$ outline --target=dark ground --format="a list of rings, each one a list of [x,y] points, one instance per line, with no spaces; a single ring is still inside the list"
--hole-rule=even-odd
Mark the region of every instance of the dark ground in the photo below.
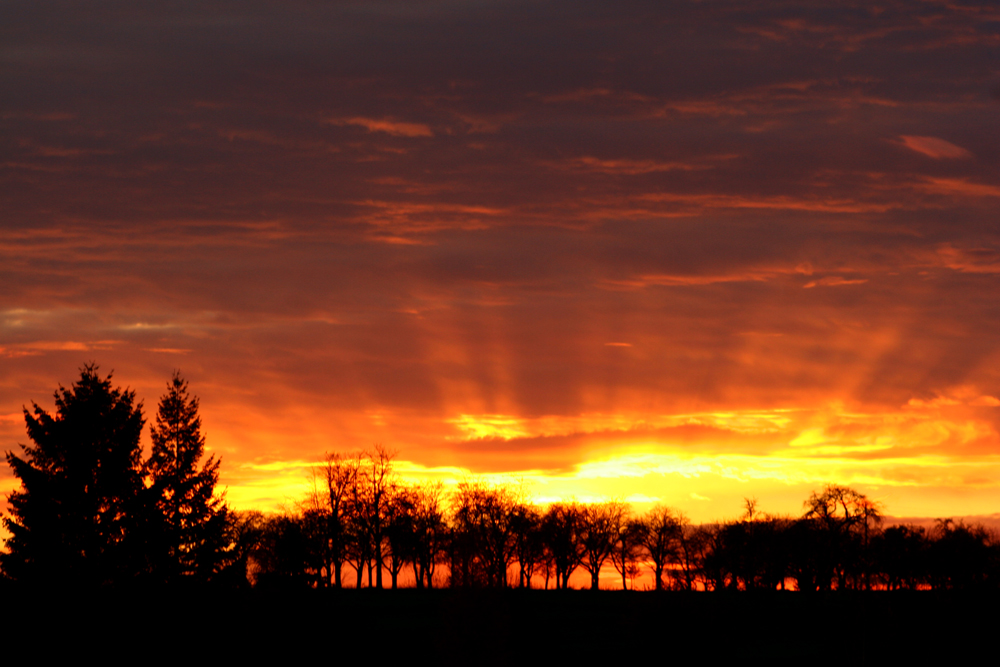
[[[0,592],[0,628],[7,650],[19,647],[19,639],[41,632],[34,648],[48,655],[64,653],[77,659],[90,655],[166,663],[214,661],[338,664],[460,664],[481,665],[574,663],[619,665],[732,664],[872,665],[966,660],[990,664],[996,661],[1000,596],[945,594],[933,592],[898,593],[762,594],[553,591],[343,591],[337,592],[213,594],[40,594],[8,590]]]

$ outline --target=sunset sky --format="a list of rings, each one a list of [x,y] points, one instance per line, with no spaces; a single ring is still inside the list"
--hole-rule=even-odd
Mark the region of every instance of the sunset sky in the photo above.
[[[150,420],[175,368],[199,397],[208,446],[222,457],[222,480],[235,507],[273,509],[304,494],[310,467],[326,453],[382,445],[397,451],[397,469],[406,479],[514,479],[537,499],[663,501],[700,522],[738,516],[745,496],[766,511],[798,515],[809,492],[829,483],[850,484],[901,517],[1000,513],[1000,6],[984,1],[488,1],[193,1],[4,2],[0,22],[0,451],[26,442],[22,406],[54,409],[52,393],[91,361],[137,393]],[[0,493],[18,484],[3,464]]]

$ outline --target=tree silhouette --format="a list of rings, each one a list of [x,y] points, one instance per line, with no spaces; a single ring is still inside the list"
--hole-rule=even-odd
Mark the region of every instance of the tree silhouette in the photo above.
[[[228,544],[226,532],[228,510],[222,498],[215,495],[215,487],[218,481],[220,461],[213,455],[198,469],[205,450],[205,439],[201,432],[198,398],[188,394],[187,382],[175,371],[165,395],[161,397],[155,423],[151,430],[152,453],[144,468],[151,481],[151,489],[163,523],[162,535],[165,548],[159,574],[166,582],[174,582],[184,578],[208,579],[222,564]]]
[[[454,497],[454,519],[456,531],[463,534],[472,550],[471,554],[477,568],[481,570],[485,585],[498,588],[507,587],[507,570],[516,558],[516,545],[515,534],[520,497],[515,489],[504,485],[492,485],[479,481],[466,481],[459,484]],[[473,583],[466,580],[465,585]]]
[[[387,556],[393,555],[388,550],[386,529],[390,520],[391,500],[400,485],[392,468],[392,461],[396,454],[377,444],[373,450],[350,455],[333,454],[327,456],[324,472],[327,486],[327,512],[329,523],[328,530],[335,570],[334,585],[340,587],[341,569],[345,561],[355,569],[357,589],[362,586],[363,570],[368,569],[368,586],[382,588],[382,572]]]
[[[938,519],[934,530],[935,540],[931,543],[929,551],[929,577],[932,587],[936,589],[966,590],[996,588],[996,551],[991,542],[991,537],[988,531],[980,525],[967,525],[961,521],[956,522],[951,519]]]
[[[514,534],[514,548],[515,556],[519,566],[519,575],[518,587],[523,588],[531,588],[531,580],[536,570],[545,567],[546,551],[543,532],[541,528],[542,516],[537,508],[527,503],[521,502],[515,507],[512,522],[512,526]]]
[[[281,514],[265,518],[263,522],[263,529],[253,551],[250,574],[259,588],[273,590],[292,590],[308,588],[310,584],[309,549],[308,538],[303,529],[303,522],[291,514]]]
[[[229,513],[228,529],[229,541],[231,545],[225,567],[213,580],[231,589],[241,589],[251,584],[250,577],[255,575],[258,568],[257,555],[267,527],[267,519],[262,512],[256,510],[238,511]]]
[[[586,556],[581,562],[582,567],[591,575],[591,590],[599,590],[599,577],[603,564],[612,554],[622,531],[628,508],[623,501],[614,500],[601,503],[593,503],[583,506],[581,514],[581,540]]]
[[[413,558],[412,563],[417,588],[433,588],[433,578],[437,564],[445,550],[446,528],[443,508],[442,510],[443,485],[439,482],[431,484],[417,485],[409,491],[413,502]]]
[[[388,501],[397,482],[392,469],[392,461],[396,453],[377,443],[372,451],[364,453],[353,491],[353,506],[359,520],[358,527],[363,528],[363,533],[357,537],[361,539],[367,538],[368,548],[369,585],[371,585],[373,567],[375,578],[375,587],[379,589],[383,588],[382,577],[384,562],[384,532],[389,506]]]
[[[787,561],[786,522],[758,511],[756,499],[745,499],[745,513],[741,519],[718,526],[715,531],[715,542],[710,565],[716,578],[725,582],[723,587],[738,588],[749,591],[759,589],[774,590],[783,586],[789,567]],[[686,533],[682,533],[678,544],[680,561],[684,560]],[[680,574],[686,567],[682,566],[674,572]]]
[[[692,526],[687,516],[681,513],[679,517],[680,529],[678,533],[677,546],[675,556],[678,567],[671,573],[675,580],[677,588],[689,591],[694,590],[695,584],[702,572],[704,559],[709,537],[706,531],[699,526]]]
[[[34,445],[22,445],[23,458],[7,451],[6,457],[15,477],[21,481],[21,489],[9,494],[10,514],[2,519],[11,536],[7,539],[8,553],[0,554],[3,571],[14,580],[37,582],[69,582],[82,585],[118,583],[146,572],[144,523],[143,488],[140,436],[144,423],[141,402],[136,403],[134,392],[112,387],[111,374],[102,379],[95,364],[82,367],[80,379],[68,389],[60,386],[55,393],[56,415],[51,415],[33,402],[33,411],[24,410],[28,435]]]
[[[582,510],[578,502],[552,503],[542,518],[542,528],[545,542],[551,557],[555,572],[557,589],[567,589],[570,576],[580,565],[586,553],[582,541]]]
[[[838,589],[861,585],[867,588],[869,580],[869,540],[882,522],[881,505],[853,489],[832,484],[826,486],[822,493],[813,492],[804,504],[806,511],[802,519],[812,519],[822,541],[816,553],[821,570],[820,587],[827,590],[835,583]]]
[[[928,537],[923,527],[907,525],[895,525],[886,529],[874,540],[877,569],[887,590],[914,590],[929,577],[927,567],[929,544]]]
[[[791,523],[786,530],[785,545],[788,563],[788,575],[795,580],[796,588],[800,591],[813,592],[822,589],[829,589],[830,575],[830,552],[828,532],[816,518],[799,518]]]
[[[323,479],[326,486],[326,505],[331,557],[334,570],[333,575],[333,585],[337,588],[341,588],[343,563],[347,557],[349,512],[353,490],[357,483],[357,476],[361,461],[360,454],[346,455],[339,453],[327,454],[323,469]]]
[[[642,521],[626,513],[620,525],[615,545],[610,557],[615,568],[622,577],[623,590],[628,590],[628,582],[635,579],[639,574],[640,570],[639,563],[642,556],[642,542],[644,531]]]
[[[391,590],[397,590],[399,574],[407,563],[414,563],[416,555],[416,540],[415,515],[417,499],[408,486],[400,484],[393,486],[386,502],[386,508],[383,526],[383,532],[388,550],[388,568],[391,580]]]
[[[649,559],[649,565],[654,574],[655,590],[659,591],[663,590],[663,577],[666,567],[676,556],[677,545],[682,529],[682,521],[680,517],[673,509],[660,505],[656,505],[649,510],[642,520],[641,543],[644,548]]]
[[[370,542],[370,532],[366,516],[359,510],[359,502],[353,495],[350,504],[350,509],[344,527],[344,534],[345,560],[355,569],[355,588],[362,588],[364,572],[367,566],[369,578],[367,586],[372,587],[372,563],[373,552]]]

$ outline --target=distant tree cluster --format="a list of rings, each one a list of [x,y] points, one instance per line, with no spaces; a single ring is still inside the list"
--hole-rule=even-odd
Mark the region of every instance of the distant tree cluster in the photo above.
[[[242,519],[255,525],[260,537],[248,558],[250,577],[260,585],[327,587],[383,587],[382,572],[389,574],[391,588],[397,588],[400,573],[409,568],[417,588],[432,588],[440,571],[439,584],[462,588],[532,587],[533,578],[547,588],[568,589],[570,577],[580,569],[588,575],[591,590],[599,587],[601,574],[609,563],[619,575],[622,589],[630,589],[644,570],[651,574],[655,590],[764,590],[979,589],[1000,587],[1000,545],[986,529],[942,519],[931,532],[916,526],[883,526],[881,506],[850,488],[831,485],[809,497],[801,518],[774,517],[760,512],[755,501],[748,500],[742,518],[719,524],[693,525],[681,512],[658,504],[641,515],[621,500],[596,503],[559,502],[543,507],[528,502],[516,486],[466,480],[447,494],[441,484],[404,484],[392,472],[392,454],[380,446],[369,452],[328,455],[316,491],[297,512],[269,518],[254,512]],[[349,569],[354,580],[344,580]]]
[[[704,587],[711,590],[771,590],[784,588],[790,582],[801,591],[934,589],[961,590],[1000,588],[1000,544],[992,533],[979,525],[968,525],[948,519],[938,520],[933,530],[911,525],[884,526],[880,505],[849,488],[830,484],[821,493],[813,493],[805,503],[805,513],[797,519],[774,517],[757,512],[755,503],[748,500],[745,514],[741,520],[702,528],[707,545],[700,558]]]
[[[19,582],[63,586],[204,583],[220,575],[230,563],[232,537],[229,509],[215,492],[220,462],[213,456],[202,462],[205,446],[196,398],[188,395],[187,384],[176,372],[160,402],[152,432],[152,452],[144,461],[139,437],[146,422],[134,392],[113,387],[110,375],[102,378],[93,364],[82,368],[80,379],[68,389],[61,387],[55,392],[56,411],[53,416],[34,403],[32,411],[24,410],[30,445],[21,445],[22,456],[8,451],[5,458],[22,487],[9,495],[10,512],[2,520],[10,535],[0,556],[3,577]]]

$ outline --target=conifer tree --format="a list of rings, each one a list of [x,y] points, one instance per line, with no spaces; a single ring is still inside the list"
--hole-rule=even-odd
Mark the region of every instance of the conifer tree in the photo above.
[[[205,450],[205,439],[201,432],[198,397],[189,396],[187,382],[175,371],[165,395],[161,397],[155,423],[151,430],[152,450],[146,469],[163,526],[157,569],[163,581],[174,582],[184,579],[206,580],[219,570],[226,555],[227,546],[228,509],[222,497],[215,495],[215,487],[218,481],[220,461],[213,455],[198,469]]]
[[[2,520],[10,535],[6,542],[8,553],[0,553],[0,565],[8,578],[34,584],[66,585],[99,585],[120,583],[143,573],[145,566],[143,487],[140,436],[144,423],[141,402],[136,403],[134,392],[112,387],[111,375],[101,379],[96,365],[88,364],[81,371],[80,379],[68,389],[60,386],[55,393],[56,414],[51,415],[34,403],[32,411],[24,410],[27,431],[33,445],[21,445],[23,458],[7,451],[6,458],[21,486],[8,496],[10,510]]]

